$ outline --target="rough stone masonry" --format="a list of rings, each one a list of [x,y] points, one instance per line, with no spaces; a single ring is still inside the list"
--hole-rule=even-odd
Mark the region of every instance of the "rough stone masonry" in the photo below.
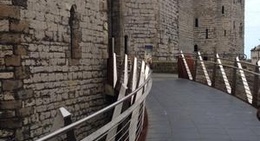
[[[174,67],[175,54],[181,49],[192,54],[196,49],[206,53],[221,52],[243,53],[244,43],[244,0],[143,0],[27,0],[0,0],[0,140],[12,139],[29,141],[51,132],[58,128],[55,123],[60,107],[65,107],[71,112],[73,121],[80,119],[106,106],[107,102],[104,95],[104,86],[107,79],[107,60],[112,50],[109,46],[109,38],[115,37],[115,51],[122,59],[124,54],[124,37],[128,36],[128,52],[131,56],[136,55],[140,58],[151,57],[155,65],[156,61],[161,70],[168,70]],[[94,130],[107,119],[101,116],[89,125],[84,125],[75,131],[79,140],[86,135],[89,130]]]
[[[0,139],[6,140],[33,140],[40,136],[55,130],[54,120],[59,113],[58,108],[63,107],[67,108],[72,114],[73,121],[76,121],[105,106],[106,102],[104,97],[103,90],[104,83],[106,79],[106,64],[108,43],[107,12],[107,2],[104,0],[8,0],[1,0],[0,3],[0,102]],[[94,128],[102,123],[102,119],[98,119],[89,127],[85,126],[84,128],[93,130]],[[79,128],[76,133],[78,138],[82,138],[85,133],[83,128]]]

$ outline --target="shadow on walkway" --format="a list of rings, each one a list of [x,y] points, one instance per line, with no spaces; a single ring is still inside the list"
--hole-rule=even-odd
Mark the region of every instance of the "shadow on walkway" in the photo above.
[[[183,79],[178,79],[176,75],[154,74],[153,77],[153,86],[150,94],[147,99],[147,106],[149,126],[148,129],[147,141],[260,141],[260,123],[256,117],[256,109],[232,96],[212,88],[198,83]]]

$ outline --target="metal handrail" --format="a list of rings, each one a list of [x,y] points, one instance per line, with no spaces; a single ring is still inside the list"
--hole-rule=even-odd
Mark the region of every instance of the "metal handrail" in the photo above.
[[[186,59],[190,61],[194,62],[195,67],[193,74],[195,78],[194,81],[196,81],[197,75],[197,71],[202,74],[201,74],[206,81],[209,82],[212,80],[212,87],[218,88],[227,92],[243,100],[256,107],[260,104],[259,100],[260,100],[258,97],[260,96],[259,89],[259,80],[260,72],[259,74],[260,68],[260,62],[259,62],[255,65],[244,61],[239,59],[239,57],[235,57],[237,58],[233,60],[232,59],[222,58],[217,55],[214,57],[214,61],[211,59],[205,60],[201,60],[197,57],[201,55],[200,54],[199,52],[198,55],[191,57],[183,58],[183,55],[179,55],[179,58],[182,58],[182,60]],[[220,80],[217,77],[217,71],[220,71],[224,82],[225,83],[226,91],[222,85],[216,85],[216,82]],[[206,66],[207,65],[213,64],[210,69],[213,71],[210,71],[212,76],[211,77],[207,77],[207,73],[204,73],[207,71],[207,67],[203,66],[205,62]],[[197,68],[199,64],[201,65],[202,69],[206,69],[202,71],[198,71]],[[243,68],[243,65],[246,65],[250,67],[250,69]],[[236,92],[239,88],[243,88],[244,91],[240,91]],[[242,83],[241,84],[237,79],[237,78],[241,79]],[[237,87],[237,85],[241,85],[242,84],[243,87]],[[196,63],[199,61],[204,62],[202,63]],[[227,77],[226,72],[227,71],[229,75]],[[202,83],[205,83],[205,80],[202,80]],[[224,62],[220,61],[224,59]],[[201,81],[201,78],[198,80]],[[183,67],[183,69],[187,69],[185,68]],[[255,69],[255,71],[251,70]],[[220,67],[220,69],[217,68]],[[180,54],[182,53],[181,51]],[[184,70],[187,71],[189,70]],[[241,77],[236,77],[239,76]]]
[[[110,110],[116,106],[131,98],[132,96],[136,95],[138,91],[142,89],[151,79],[151,73],[153,72],[149,72],[148,77],[141,86],[140,86],[135,90],[123,98],[118,101],[117,101],[110,105],[92,114],[84,118],[69,125],[59,129],[43,137],[36,140],[37,141],[44,141],[52,138],[58,135],[65,133],[70,130],[89,120],[94,117],[106,112]]]
[[[125,117],[130,115],[133,110],[145,99],[148,94],[148,91],[146,91],[140,98],[137,102],[138,103],[136,103],[129,108],[116,118],[115,121],[120,121],[125,118]],[[89,137],[83,139],[82,141],[86,141],[93,140],[93,138],[95,138],[97,136],[94,132],[93,134],[95,134],[94,137]],[[102,127],[102,128],[106,128],[104,129],[107,130],[109,129],[106,129],[112,125],[114,124],[110,122],[111,123],[107,123],[109,124]],[[95,132],[99,133],[101,132],[97,131]],[[103,129],[101,129],[99,129],[101,130]],[[150,86],[151,88],[151,85]]]

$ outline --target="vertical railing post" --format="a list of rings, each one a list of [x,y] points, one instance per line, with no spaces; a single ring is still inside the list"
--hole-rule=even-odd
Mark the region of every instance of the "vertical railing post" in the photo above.
[[[217,64],[217,59],[215,54],[213,55],[214,57],[214,62],[213,66],[212,79],[212,87],[215,87],[216,78]]]
[[[258,107],[258,97],[259,93],[258,95],[259,87],[259,75],[256,74],[254,75],[254,79],[253,94],[253,104],[252,102],[253,106]],[[259,68],[258,63],[257,61],[255,68],[255,73],[258,73],[259,74]]]
[[[71,113],[67,111],[64,107],[61,107],[60,110],[61,113],[64,121],[64,126],[68,126],[68,125],[72,124]],[[76,137],[75,136],[73,128],[72,130],[67,131],[66,136],[67,134],[67,140],[72,141],[76,141]]]
[[[234,65],[233,72],[232,76],[233,74],[232,79],[232,86],[231,93],[232,95],[236,95],[236,89],[237,83],[236,85],[237,75],[237,61],[235,58]]]

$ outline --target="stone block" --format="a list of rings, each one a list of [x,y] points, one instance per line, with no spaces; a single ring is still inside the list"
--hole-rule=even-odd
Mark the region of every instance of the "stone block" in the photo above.
[[[12,100],[8,101],[1,101],[0,104],[0,109],[3,110],[13,110],[20,109],[22,107],[22,103],[19,99],[19,101],[15,100]]]
[[[10,31],[15,32],[29,33],[29,22],[24,20],[19,20],[21,21],[15,20],[11,20],[10,25]]]
[[[28,7],[27,6],[27,0],[12,0],[12,4],[16,6]]]
[[[14,47],[14,51],[15,55],[27,55],[28,52],[27,51],[26,46],[19,45]]]
[[[15,94],[15,98],[21,100],[23,100],[28,99],[33,97],[33,90],[29,89],[31,90],[23,90],[19,91]]]
[[[0,20],[0,28],[1,26],[0,31],[9,31],[9,20]]]
[[[27,67],[16,67],[15,70],[15,77],[18,79],[25,79],[30,77],[30,69]]]
[[[14,73],[12,72],[0,72],[0,79],[9,79],[14,77]]]
[[[10,129],[14,129],[22,127],[22,123],[20,119],[16,118],[11,118],[7,119],[0,119],[0,127],[3,128]]]
[[[13,110],[14,111],[10,110],[6,110],[8,111],[2,111],[2,115],[1,113],[0,118],[11,118],[15,117],[15,111]]]
[[[0,56],[1,58],[7,56],[8,55],[12,55],[13,53],[13,47],[11,48],[6,49],[4,45],[4,48],[3,45],[1,49],[0,47],[1,53],[0,51]]]
[[[0,66],[4,66],[5,64],[4,58],[0,58]]]
[[[4,80],[2,81],[3,83],[2,89],[5,91],[11,91],[16,90],[22,87],[23,85],[22,81],[18,80]]]
[[[19,19],[20,17],[20,11],[19,7],[15,6],[11,6],[3,4],[0,4],[0,19],[4,19],[8,18]]]
[[[21,34],[13,33],[0,33],[0,44],[17,44],[21,43]]]
[[[16,67],[21,65],[21,60],[20,56],[12,55],[13,56],[9,56],[5,57],[5,60],[6,66],[16,66]]]
[[[3,100],[4,99],[6,101],[15,100],[14,95],[14,93],[12,92],[4,92]]]
[[[32,107],[25,107],[27,108],[22,108],[17,112],[17,116],[22,117],[31,116],[29,115],[33,114],[33,112],[34,112]]]
[[[13,135],[14,133],[14,131],[12,130],[1,129],[0,134],[1,138],[9,137]],[[0,140],[3,141],[5,140]]]

